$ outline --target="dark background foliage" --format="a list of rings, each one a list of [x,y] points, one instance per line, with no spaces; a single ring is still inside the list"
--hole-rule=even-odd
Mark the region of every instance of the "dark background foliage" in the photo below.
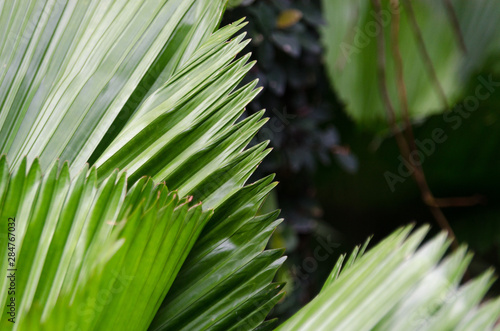
[[[259,0],[246,1],[227,11],[223,19],[224,25],[246,16],[249,23],[244,29],[252,40],[244,53],[252,52],[252,58],[258,62],[244,82],[258,78],[264,90],[247,109],[248,114],[266,108],[269,121],[255,141],[270,140],[270,145],[274,150],[261,165],[256,176],[274,173],[280,184],[268,202],[269,208],[280,208],[286,221],[279,227],[270,244],[274,247],[286,247],[287,261],[278,276],[279,280],[287,282],[285,299],[275,308],[273,315],[287,318],[316,295],[339,255],[351,251],[354,245],[362,243],[371,234],[375,243],[399,226],[412,222],[432,224],[436,233],[439,229],[420,197],[420,193],[412,178],[408,178],[392,193],[383,175],[387,170],[397,174],[399,152],[393,138],[362,131],[346,116],[326,77],[319,30],[324,23],[320,1],[296,0]],[[471,275],[477,275],[491,265],[500,268],[500,196],[498,192],[500,157],[500,114],[496,111],[500,103],[500,91],[496,91],[468,118],[463,118],[460,128],[454,129],[438,114],[415,126],[416,140],[427,141],[435,128],[441,128],[446,133],[447,140],[437,145],[422,163],[430,185],[437,197],[458,196],[481,196],[483,203],[472,207],[448,208],[444,210],[460,242],[467,242],[476,255],[470,270]],[[476,75],[489,72],[487,64]],[[469,88],[473,89],[477,82],[471,81]]]
[[[322,49],[319,33],[323,20],[319,1],[257,1],[247,6],[240,6],[226,12],[223,25],[247,16],[248,24],[245,29],[252,42],[243,53],[252,52],[252,58],[258,61],[244,83],[257,78],[264,90],[247,109],[247,113],[253,113],[265,108],[269,121],[257,136],[256,141],[269,140],[273,151],[259,168],[256,177],[275,172],[280,183],[273,197],[275,201],[269,201],[270,207],[279,207],[286,221],[278,230],[273,239],[272,246],[287,248],[288,261],[278,277],[288,282],[286,301],[277,307],[278,314],[290,315],[308,301],[318,290],[329,269],[338,253],[331,254],[329,262],[312,272],[304,271],[301,264],[310,254],[309,249],[317,245],[315,238],[320,235],[338,243],[339,238],[333,239],[335,232],[323,220],[323,210],[317,192],[318,188],[314,178],[320,166],[332,165],[346,172],[356,172],[358,162],[346,146],[342,146],[339,132],[334,123],[339,112],[327,80],[322,60]]]

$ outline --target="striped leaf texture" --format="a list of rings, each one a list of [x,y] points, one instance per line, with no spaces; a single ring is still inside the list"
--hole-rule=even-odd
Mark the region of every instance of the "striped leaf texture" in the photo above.
[[[489,270],[477,278],[459,285],[472,257],[463,246],[445,257],[449,244],[444,233],[437,236],[425,243],[421,244],[428,231],[428,227],[423,227],[410,234],[413,227],[409,226],[395,232],[365,254],[362,249],[356,248],[343,269],[340,259],[321,292],[317,297],[282,325],[277,330],[384,330],[427,330],[431,331],[454,330],[494,330],[500,316],[500,297],[484,302],[485,295],[493,281],[493,271]]]
[[[130,330],[146,329],[200,233],[213,212],[203,211],[200,204],[193,205],[188,198],[181,199],[176,192],[168,190],[165,185],[154,185],[152,180],[143,178],[128,190],[125,175],[113,174],[99,185],[95,169],[84,170],[71,181],[67,162],[59,171],[57,162],[43,177],[37,160],[27,169],[26,158],[13,173],[9,172],[5,156],[0,161],[0,216],[2,220],[14,219],[11,236],[7,236],[6,227],[1,227],[0,252],[4,257],[14,251],[14,260],[1,259],[0,300],[5,307],[15,298],[17,312],[14,324],[3,318],[0,323],[1,330],[105,330],[114,327]]]
[[[167,80],[213,32],[221,15],[224,1],[167,0],[113,1],[92,0],[88,1],[50,0],[10,1],[1,3],[0,26],[4,32],[0,44],[1,48],[0,61],[2,65],[1,81],[0,150],[8,155],[12,167],[18,165],[26,154],[31,159],[39,156],[43,171],[47,169],[59,158],[69,161],[72,169],[78,172],[94,151],[119,114],[126,117],[134,113],[139,103]]]
[[[241,329],[258,327],[280,297],[281,284],[270,283],[282,260],[282,251],[264,251],[271,233],[278,224],[277,212],[260,216],[259,209],[274,184],[271,176],[246,186],[246,182],[269,151],[265,142],[246,148],[265,121],[261,112],[242,120],[245,107],[259,92],[254,82],[240,88],[239,83],[252,66],[248,55],[234,60],[248,42],[243,35],[233,37],[242,27],[242,21],[217,30],[226,1],[198,0],[85,1],[55,0],[2,2],[0,25],[6,34],[1,37],[0,152],[8,157],[8,173],[16,173],[24,163],[38,167],[42,174],[66,172],[71,183],[77,182],[89,163],[96,186],[111,185],[113,175],[129,188],[146,181],[143,176],[152,177],[150,186],[165,182],[181,200],[190,197],[206,211],[213,210],[214,216],[208,221],[181,269],[171,290],[166,286],[159,301],[129,300],[127,308],[134,303],[144,305],[145,324],[132,320],[138,316],[116,308],[95,311],[96,321],[84,325],[83,329],[93,329],[105,317],[104,330],[118,319],[124,330],[144,330],[154,318],[152,328],[163,329],[171,327],[226,329],[229,325]],[[62,304],[53,306],[63,315],[69,314],[64,310],[77,294],[67,298],[62,295],[51,299]],[[100,244],[93,254],[101,255],[110,249]],[[196,319],[181,312],[187,307],[196,312]],[[48,215],[47,222],[55,222],[59,214]],[[62,324],[55,324],[51,330],[66,330]],[[103,207],[107,206],[108,199],[98,196]],[[103,267],[100,274],[109,277],[109,270]],[[165,261],[159,260],[157,268],[165,267]],[[131,286],[134,296],[142,291]],[[42,203],[37,195],[31,198],[37,203]],[[36,322],[26,329],[37,330]],[[172,245],[169,240],[156,245]],[[82,284],[79,294],[87,291]],[[262,327],[270,327],[271,323],[266,321]],[[43,317],[43,311],[33,313]]]

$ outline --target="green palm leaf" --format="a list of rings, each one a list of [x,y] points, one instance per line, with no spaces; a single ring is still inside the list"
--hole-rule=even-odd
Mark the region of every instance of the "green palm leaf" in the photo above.
[[[204,201],[203,209],[222,207],[207,227],[182,271],[188,274],[195,264],[203,265],[217,258],[220,269],[213,272],[222,281],[207,285],[202,289],[187,282],[175,287],[181,294],[201,300],[192,294],[222,291],[229,283],[240,298],[239,306],[226,305],[224,296],[213,295],[203,303],[216,307],[210,312],[220,326],[235,321],[257,326],[279,297],[279,285],[268,285],[281,262],[281,251],[262,252],[276,223],[276,212],[261,218],[256,216],[260,205],[274,185],[269,178],[247,187],[243,186],[268,151],[264,142],[245,151],[246,146],[264,123],[261,112],[238,123],[245,106],[258,92],[255,82],[235,91],[238,84],[252,66],[247,64],[248,56],[232,61],[246,44],[243,35],[227,42],[241,27],[240,22],[214,32],[226,1],[206,1],[146,0],[132,3],[95,1],[78,3],[38,1],[30,11],[29,4],[19,2],[12,6],[13,12],[25,12],[26,16],[6,15],[1,23],[7,30],[13,23],[40,22],[35,31],[27,30],[28,45],[21,43],[4,47],[2,60],[11,75],[3,75],[4,83],[12,88],[4,90],[0,119],[1,152],[7,154],[13,171],[20,166],[24,155],[28,155],[28,163],[39,157],[42,172],[52,169],[58,158],[70,161],[70,178],[75,178],[88,161],[96,167],[96,183],[103,183],[119,169],[127,173],[127,182],[132,185],[145,175],[152,176],[155,183],[165,181],[169,187],[176,188],[180,197],[194,196],[195,201]],[[235,240],[237,244],[233,254],[219,256],[215,254],[226,244]],[[12,53],[34,69],[24,71],[9,60]],[[248,204],[249,192],[260,192]],[[163,325],[167,322],[159,317],[154,322]],[[42,15],[36,12],[35,8],[44,8]],[[219,233],[211,233],[209,228],[217,228]],[[43,25],[42,20],[50,22],[50,26]]]
[[[492,283],[492,270],[462,286],[458,285],[472,257],[463,246],[448,257],[442,259],[449,245],[443,233],[419,247],[428,230],[425,226],[409,236],[411,226],[397,231],[365,254],[357,257],[353,264],[334,279],[329,281],[316,298],[277,329],[284,330],[492,330],[500,317],[500,299],[481,304],[481,301]]]
[[[3,40],[0,61],[5,69],[1,77],[1,99],[0,134],[1,150],[8,154],[13,166],[19,165],[24,155],[33,158],[39,156],[43,170],[47,169],[57,157],[70,162],[77,172],[88,159],[120,113],[134,113],[136,108],[127,108],[137,101],[139,90],[146,94],[156,90],[157,80],[163,83],[192,53],[210,34],[218,22],[212,18],[220,15],[224,1],[167,0],[121,1],[57,1],[37,0],[8,2],[3,9],[0,24],[2,30],[8,32]],[[146,89],[147,80],[153,80],[152,89]],[[206,14],[212,19],[201,19]]]
[[[239,323],[245,325],[244,329],[253,329],[263,320],[281,295],[278,292],[282,284],[270,284],[277,270],[284,260],[281,250],[268,251],[262,252],[271,234],[280,221],[275,221],[278,212],[256,217],[257,209],[274,185],[270,185],[272,178],[266,178],[237,192],[217,208],[211,222],[205,228],[201,237],[197,242],[151,326],[151,330],[203,330],[211,328],[226,330],[230,329]],[[264,311],[257,314],[258,309]]]
[[[5,157],[0,160],[0,173],[3,185],[0,194],[1,219],[15,216],[15,265],[7,266],[7,259],[1,259],[0,301],[7,306],[12,296],[6,290],[10,282],[6,273],[8,268],[15,269],[15,295],[17,306],[16,325],[4,318],[0,321],[2,330],[36,330],[40,329],[67,330],[77,326],[82,329],[108,329],[112,326],[122,329],[146,329],[194,243],[213,212],[204,212],[199,204],[193,205],[186,199],[181,199],[176,192],[168,191],[164,185],[155,186],[151,180],[141,179],[128,190],[125,175],[112,174],[102,185],[98,185],[95,169],[85,170],[73,180],[70,179],[68,165],[64,164],[59,172],[57,164],[43,177],[37,160],[27,171],[25,158],[15,173],[9,173]],[[7,234],[2,230],[0,253],[7,257]]]

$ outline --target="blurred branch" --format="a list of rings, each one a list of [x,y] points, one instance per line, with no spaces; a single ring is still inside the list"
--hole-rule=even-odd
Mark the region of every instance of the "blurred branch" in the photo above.
[[[390,98],[387,85],[385,46],[385,41],[382,24],[381,7],[380,0],[372,0],[374,5],[378,24],[381,32],[377,36],[377,65],[379,85],[380,92],[388,114],[389,124],[394,135],[401,153],[411,167],[414,178],[421,192],[423,201],[428,205],[431,212],[439,226],[448,233],[449,238],[452,240],[452,247],[456,250],[459,246],[455,235],[445,216],[437,204],[435,199],[429,187],[424,173],[421,166],[421,162],[416,162],[418,166],[411,162],[410,157],[411,152],[416,150],[411,123],[409,119],[409,115],[406,89],[403,78],[403,68],[402,61],[399,49],[398,39],[393,40],[393,51],[396,61],[396,65],[398,85],[398,91],[404,111],[403,116],[407,125],[410,144],[408,143],[397,124],[396,113]],[[393,17],[392,32],[392,38],[399,33],[399,13],[397,10]],[[399,0],[391,1],[391,5],[399,6]]]
[[[450,0],[443,0],[445,6],[447,11],[448,16],[452,25],[458,43],[461,49],[464,53],[464,54],[467,53],[467,49],[463,34],[460,27],[459,22],[452,4]]]
[[[463,197],[441,198],[435,198],[434,201],[438,207],[442,208],[451,207],[468,207],[486,203],[486,198],[481,195],[477,195],[469,197]]]
[[[409,22],[412,29],[417,40],[417,45],[420,53],[422,57],[426,68],[431,79],[434,84],[442,103],[443,109],[448,109],[449,107],[447,99],[443,89],[440,83],[435,70],[431,59],[424,42],[420,28],[416,19],[415,13],[412,5],[410,0],[403,0],[408,13]]]

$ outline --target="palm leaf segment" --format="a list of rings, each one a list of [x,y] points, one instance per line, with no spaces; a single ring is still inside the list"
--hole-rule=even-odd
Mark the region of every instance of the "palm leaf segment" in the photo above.
[[[184,264],[174,286],[154,324],[155,328],[162,329],[172,325],[190,327],[180,309],[198,305],[211,310],[198,310],[197,319],[189,318],[201,328],[234,326],[257,327],[279,297],[280,284],[269,284],[282,260],[280,251],[263,251],[270,234],[279,221],[275,221],[277,213],[256,217],[260,205],[274,185],[271,177],[245,187],[245,182],[268,152],[265,142],[246,150],[246,146],[264,122],[260,113],[239,122],[245,106],[258,92],[255,82],[237,90],[236,86],[252,66],[246,64],[248,56],[234,62],[234,57],[244,48],[243,35],[227,42],[241,27],[239,22],[213,33],[226,1],[181,0],[105,1],[40,1],[3,3],[0,25],[8,32],[1,42],[1,59],[4,69],[1,77],[0,151],[8,156],[10,173],[23,173],[23,167],[35,162],[31,167],[61,179],[56,181],[75,183],[87,180],[82,171],[87,161],[94,165],[93,184],[99,190],[120,178],[120,193],[128,197],[124,184],[146,185],[140,176],[152,176],[155,183],[164,181],[178,192],[179,199],[192,195],[195,201],[204,201],[203,209],[215,208],[214,215],[207,224]],[[60,291],[54,310],[61,309],[94,288],[90,284],[109,275],[110,266],[125,252],[133,253],[123,248],[106,261],[89,262],[97,273],[79,277],[79,288],[68,298]],[[117,310],[109,308],[84,325],[89,328],[109,322],[102,316],[111,316]],[[35,329],[37,318],[46,319],[48,313],[34,309],[26,311],[26,320],[36,321],[26,329]],[[16,216],[27,229],[26,235],[42,236],[29,228],[33,215]],[[138,206],[130,211],[117,208],[116,213],[143,218]],[[56,225],[59,215],[55,211],[39,228]],[[93,245],[94,256],[110,250],[104,245]],[[56,170],[63,163],[57,163],[57,158],[69,161],[69,169]],[[157,262],[149,261],[140,268],[153,268]],[[46,298],[35,291],[32,302]],[[11,175],[5,175],[1,185],[7,187]],[[50,242],[40,241],[46,251],[51,249]],[[227,298],[236,299],[237,305],[227,305]],[[115,173],[116,167],[127,172],[127,176]],[[136,323],[131,315],[127,329]],[[160,306],[160,300],[149,309]],[[117,235],[115,243],[124,238]],[[218,266],[211,269],[198,266]],[[170,257],[183,261],[175,254]],[[11,214],[2,207],[2,213]]]
[[[67,330],[77,326],[83,329],[109,329],[112,325],[125,329],[146,329],[187,255],[213,211],[202,211],[201,204],[193,205],[186,199],[180,199],[178,194],[167,190],[165,185],[154,186],[153,181],[142,178],[127,192],[125,176],[111,175],[99,188],[95,169],[84,171],[72,181],[66,163],[59,172],[56,164],[44,177],[36,160],[28,171],[24,160],[14,174],[9,173],[5,157],[0,162],[0,173],[2,185],[0,191],[2,220],[15,214],[14,249],[17,258],[13,266],[7,266],[7,259],[2,259],[2,270],[16,269],[15,287],[18,315],[15,326],[19,330]],[[10,302],[7,289],[11,281],[5,276],[0,281],[0,301],[6,305]],[[2,238],[1,253],[7,257],[8,247],[5,234]],[[2,330],[8,330],[13,324],[2,318]]]
[[[356,249],[349,262],[341,269],[341,260],[336,266],[319,295],[299,312],[280,326],[279,330],[423,330],[493,330],[500,317],[500,298],[480,304],[492,282],[492,269],[481,276],[459,287],[460,282],[471,259],[471,255],[462,247],[448,257],[442,259],[449,245],[443,233],[418,248],[428,231],[427,227],[421,228],[408,237],[411,227],[407,227],[396,232],[365,254],[359,254]]]

